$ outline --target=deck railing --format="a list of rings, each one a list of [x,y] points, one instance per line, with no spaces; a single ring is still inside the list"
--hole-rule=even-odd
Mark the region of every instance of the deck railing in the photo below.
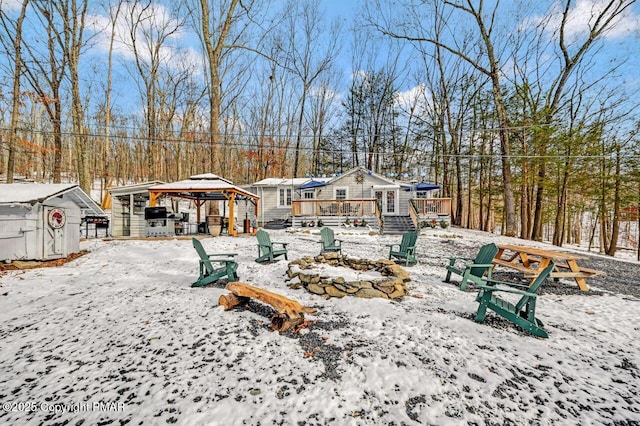
[[[451,198],[412,198],[412,203],[415,208],[418,215],[422,216],[451,215]]]
[[[336,199],[332,200],[292,200],[291,212],[293,216],[349,216],[353,217],[362,216],[378,216],[377,205],[375,199],[355,199],[339,200]]]

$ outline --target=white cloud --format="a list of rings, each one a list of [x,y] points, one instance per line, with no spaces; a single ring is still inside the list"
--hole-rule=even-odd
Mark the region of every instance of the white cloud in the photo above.
[[[581,37],[587,36],[589,32],[594,25],[598,16],[606,9],[609,0],[578,0],[569,12],[565,26],[565,37],[567,41],[572,42]],[[624,38],[629,35],[640,30],[640,15],[634,13],[630,6],[621,14],[613,20],[609,30],[603,34],[603,38],[608,39]],[[559,34],[561,23],[563,7],[560,3],[556,2],[549,10],[549,18],[541,16],[535,16],[531,18],[524,23],[524,27],[534,27],[546,21],[546,30],[556,35]]]
[[[430,106],[428,105],[431,101],[431,97],[428,90],[424,84],[420,84],[405,91],[398,92],[395,97],[395,102],[396,106],[406,111],[413,109],[415,109],[414,113],[418,115],[424,114]]]
[[[124,3],[120,10],[113,30],[115,33],[113,49],[114,54],[127,61],[133,61],[135,57],[134,47],[142,61],[148,63],[152,61],[152,47],[161,37],[165,39],[157,53],[160,64],[175,69],[185,69],[198,73],[201,69],[202,58],[199,52],[187,45],[186,38],[187,32],[181,23],[171,16],[171,12],[164,6],[155,4],[145,10],[137,3]],[[106,54],[109,50],[112,27],[112,18],[104,15],[91,15],[88,19],[88,27],[96,33],[95,47]],[[115,6],[111,6],[110,15],[115,17],[116,11]]]
[[[0,9],[8,13],[20,11],[22,6],[23,0],[0,0]]]

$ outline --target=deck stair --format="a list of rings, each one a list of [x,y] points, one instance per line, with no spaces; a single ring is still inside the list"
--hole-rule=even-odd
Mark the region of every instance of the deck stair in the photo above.
[[[383,216],[382,227],[382,234],[393,235],[399,235],[409,231],[416,232],[416,229],[409,215],[405,216]]]

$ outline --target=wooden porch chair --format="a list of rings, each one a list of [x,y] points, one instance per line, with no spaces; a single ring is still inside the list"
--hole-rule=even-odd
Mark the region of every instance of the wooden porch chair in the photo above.
[[[535,317],[535,312],[537,293],[539,289],[554,269],[555,265],[552,261],[533,281],[530,285],[526,285],[507,282],[503,282],[490,279],[485,279],[486,284],[477,285],[480,289],[476,299],[479,304],[475,319],[475,321],[480,323],[484,321],[487,309],[493,310],[494,312],[512,322],[526,331],[540,337],[547,338],[548,334],[544,329],[543,323]],[[521,297],[515,305],[495,295],[500,292],[520,295]],[[520,287],[524,290],[518,290],[513,287]]]
[[[273,260],[279,256],[284,255],[285,260],[288,260],[287,255],[287,249],[286,247],[288,243],[276,242],[272,242],[268,233],[261,229],[256,232],[256,237],[258,241],[258,252],[259,256],[254,260],[259,263],[266,261],[273,262],[275,261]],[[274,249],[273,244],[277,244],[283,247],[279,249]]]
[[[207,285],[216,281],[226,276],[229,282],[237,281],[238,277],[236,273],[238,265],[234,258],[238,254],[232,253],[207,254],[200,241],[196,238],[192,238],[193,246],[200,257],[199,262],[199,277],[197,281],[192,284],[192,287],[199,287]],[[219,265],[214,267],[214,263]]]
[[[404,233],[400,244],[386,244],[389,248],[389,259],[404,261],[406,267],[412,264],[416,264],[417,260],[415,256],[415,247],[417,239],[417,232],[409,231]],[[397,250],[393,248],[398,247]]]
[[[332,229],[327,227],[323,227],[320,232],[321,238],[320,245],[321,243],[321,250],[320,254],[328,252],[337,252],[342,254],[342,240],[336,240]]]
[[[446,275],[445,282],[450,282],[451,274],[454,273],[461,276],[460,289],[464,291],[469,280],[477,284],[482,284],[482,277],[486,275],[490,280],[493,265],[492,261],[498,252],[498,248],[494,243],[490,243],[481,247],[474,259],[462,257],[450,257]]]

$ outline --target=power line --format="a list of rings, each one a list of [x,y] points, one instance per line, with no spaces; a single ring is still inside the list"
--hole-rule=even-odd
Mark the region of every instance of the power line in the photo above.
[[[202,145],[208,147],[214,146],[218,148],[230,148],[250,150],[279,151],[313,153],[317,148],[306,146],[296,147],[259,144],[258,142],[222,141],[213,144],[207,140],[189,140],[174,138],[157,137],[153,139],[146,136],[122,135],[117,135],[101,133],[81,133],[70,131],[61,131],[58,135],[68,137],[86,137],[94,139],[120,139],[158,144],[173,144]],[[477,153],[439,153],[419,148],[412,148],[410,152],[405,153],[380,151],[341,149],[323,149],[318,151],[327,155],[339,155],[345,157],[353,155],[369,155],[400,158],[423,156],[433,158],[484,159],[496,159],[504,156],[498,152],[481,154]],[[536,155],[511,154],[507,157],[514,159],[611,159],[614,155],[601,154],[579,155],[562,155],[558,154]],[[225,138],[286,138],[290,144],[295,140],[295,135],[287,135],[239,133],[220,133],[219,137]],[[45,135],[56,135],[55,132],[39,129],[29,129],[19,128],[23,132]],[[211,132],[185,132],[192,135],[210,136]],[[640,155],[625,155],[625,158],[640,159]],[[496,129],[478,129],[478,131],[493,131]],[[9,128],[0,128],[1,131],[9,131]],[[305,138],[312,138],[315,136],[301,136]],[[4,147],[5,152],[9,149]]]

